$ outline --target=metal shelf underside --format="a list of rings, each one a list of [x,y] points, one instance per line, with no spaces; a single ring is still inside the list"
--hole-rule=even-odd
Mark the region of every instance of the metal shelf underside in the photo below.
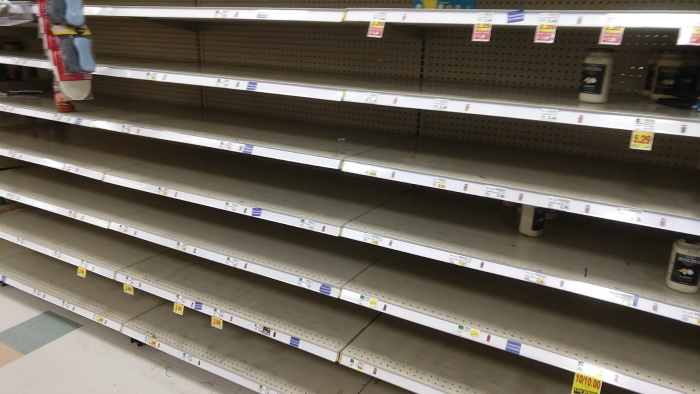
[[[507,147],[425,138],[415,138],[395,143],[351,157],[344,162],[343,171],[480,196],[484,196],[604,218],[700,235],[700,173],[695,171],[665,168],[643,164],[588,158],[555,153],[508,148]],[[493,187],[506,188],[502,193],[493,193]],[[631,215],[625,215],[630,209],[644,211]]]
[[[32,132],[25,131],[11,137],[0,136],[0,154],[125,187],[212,207],[336,236],[340,234],[340,226],[394,196],[406,190],[406,186],[381,182],[304,167],[292,167],[285,163],[258,160],[222,152],[210,152],[199,149],[167,144],[161,148],[162,142],[142,139],[136,145],[132,136],[106,134],[99,131],[74,128],[65,131],[43,130]]]
[[[341,287],[386,252],[336,237],[327,237],[304,230],[278,226],[253,218],[147,194],[41,167],[0,172],[0,194],[23,203],[127,234],[152,242],[221,263],[308,288],[337,297]]]
[[[559,221],[547,222],[544,236],[532,238],[519,234],[517,214],[514,209],[504,207],[497,201],[449,193],[438,190],[418,189],[405,194],[367,213],[344,227],[342,236],[400,251],[520,280],[531,281],[539,280],[546,286],[632,307],[700,326],[700,299],[667,289],[664,282],[671,246],[675,239],[672,233],[614,222],[601,226],[599,219],[561,213]]]
[[[237,66],[234,71],[230,65],[208,65],[123,59],[100,58],[103,65],[98,66],[95,74],[115,77],[249,91],[335,101],[345,101],[364,104],[490,116],[626,130],[635,130],[639,117],[653,120],[653,132],[694,137],[700,137],[700,121],[691,111],[661,106],[635,94],[616,94],[605,104],[592,104],[579,102],[576,91],[522,88],[481,84],[434,81],[395,80],[382,78],[285,70],[264,69],[250,66]],[[9,112],[7,107],[0,106],[0,111]],[[11,56],[8,61],[17,62]]]
[[[7,97],[0,100],[1,111],[118,132],[206,147],[328,168],[339,168],[343,159],[407,137],[399,134],[334,125],[328,126],[309,122],[284,120],[212,110],[205,110],[159,103],[103,97],[81,103],[79,114],[56,114],[52,98]]]
[[[547,394],[560,394],[571,390],[572,373],[564,371],[466,341],[387,316],[381,316],[359,335],[343,352],[342,364],[404,387],[415,392],[434,394],[443,393],[500,393],[525,391]],[[628,391],[604,384],[604,393],[609,394],[627,393]]]
[[[232,320],[235,325],[242,318],[260,325],[258,332],[276,339],[275,329],[300,340],[312,343],[333,351],[336,357],[330,361],[336,361],[339,353],[378,313],[292,287],[282,284],[192,256],[172,251],[146,260],[119,271],[120,274],[177,295],[189,300],[193,300],[233,315]],[[266,331],[262,327],[271,329]]]
[[[606,370],[604,378],[607,382],[640,392],[656,393],[665,388],[691,392],[700,386],[700,350],[693,343],[700,343],[700,335],[694,327],[608,303],[594,302],[572,294],[561,294],[552,289],[542,289],[528,284],[443,264],[434,264],[421,257],[390,254],[363,272],[343,289],[343,296],[349,290],[377,300],[376,309],[489,346],[512,352],[516,342],[519,355],[564,369],[574,370],[579,361],[598,365]],[[658,354],[664,354],[664,363],[658,364]],[[502,288],[508,288],[510,296],[503,294]],[[402,309],[415,313],[406,315]]]
[[[73,265],[85,267],[89,271],[94,272],[112,279],[117,271],[161,253],[168,249],[151,243],[128,237],[121,237],[106,229],[101,229],[75,222],[72,218],[67,218],[52,214],[36,209],[27,208],[19,211],[11,212],[0,215],[0,237],[8,241],[18,243],[25,247],[51,256]]]

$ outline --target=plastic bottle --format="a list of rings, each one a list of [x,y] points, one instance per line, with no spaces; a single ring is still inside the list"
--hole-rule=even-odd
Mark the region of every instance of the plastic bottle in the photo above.
[[[519,232],[522,234],[532,237],[537,237],[543,234],[545,221],[546,209],[523,204],[520,217]]]
[[[698,97],[698,92],[697,86],[698,82],[698,75],[700,72],[700,57],[696,54],[687,54],[684,59],[684,63],[681,74],[679,78],[679,82],[677,90],[675,93],[680,96],[691,96]]]
[[[603,103],[607,102],[610,88],[612,71],[614,62],[612,49],[604,48],[590,48],[584,61],[580,88],[579,99],[581,102],[592,103]]]
[[[641,92],[642,96],[649,97],[651,94],[653,86],[656,71],[661,51],[659,50],[652,50],[648,59],[646,69],[646,74],[645,78],[644,87]]]
[[[674,97],[672,93],[676,90],[680,82],[680,78],[683,70],[684,62],[683,52],[678,51],[663,51],[659,57],[653,85],[653,90],[650,97],[655,101],[661,98],[667,98]]]
[[[700,289],[700,237],[685,236],[685,238],[679,239],[674,243],[670,259],[669,266],[666,278],[666,283],[668,287],[676,291],[684,293],[697,293]]]

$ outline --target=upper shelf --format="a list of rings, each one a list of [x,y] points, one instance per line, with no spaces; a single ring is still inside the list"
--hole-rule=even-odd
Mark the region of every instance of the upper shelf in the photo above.
[[[241,20],[299,21],[304,22],[340,22],[344,20],[345,9],[307,8],[282,8],[222,7],[218,8],[208,7],[168,7],[146,6],[84,6],[83,11],[86,16],[135,17],[154,18],[192,19]]]
[[[648,130],[658,133],[696,137],[700,137],[700,118],[692,111],[661,106],[643,97],[632,94],[615,94],[607,104],[593,104],[578,102],[577,91],[549,90],[435,81],[389,80],[371,77],[285,70],[267,70],[257,67],[176,63],[150,62],[137,59],[112,59],[102,58],[95,74],[115,77],[228,89],[374,105],[500,117],[565,124],[628,130],[635,130],[642,119]],[[10,64],[23,64],[24,58],[8,56],[0,60]],[[36,57],[29,57],[26,62],[36,61]],[[7,111],[7,107],[0,106],[0,111]]]

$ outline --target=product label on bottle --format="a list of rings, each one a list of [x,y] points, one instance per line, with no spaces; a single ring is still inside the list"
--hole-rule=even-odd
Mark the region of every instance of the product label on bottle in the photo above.
[[[700,281],[700,257],[684,255],[680,253],[676,253],[673,269],[670,277],[671,281],[680,284],[690,286],[697,286]]]
[[[657,65],[655,64],[648,64],[647,67],[647,73],[644,86],[644,90],[647,91],[651,91],[652,89],[653,81]]]
[[[602,93],[603,86],[607,65],[601,64],[596,64],[584,63],[583,68],[580,90],[581,93],[592,94],[598,95]]]
[[[670,95],[676,89],[679,82],[680,77],[682,73],[682,67],[662,66],[658,68],[657,78],[654,92],[655,94]]]
[[[533,214],[533,218],[531,228],[534,231],[540,231],[544,229],[546,213],[546,208],[535,207]]]

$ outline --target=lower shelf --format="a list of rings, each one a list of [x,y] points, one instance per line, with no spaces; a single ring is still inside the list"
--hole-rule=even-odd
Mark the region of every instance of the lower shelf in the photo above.
[[[0,245],[0,279],[5,283],[116,330],[137,340],[252,390],[267,393],[361,393],[373,379],[348,370],[338,365],[281,344],[245,330],[233,327],[221,330],[211,327],[209,317],[196,313],[190,313],[180,316],[173,313],[171,304],[149,294],[137,292],[134,296],[125,295],[118,284],[105,278],[94,276],[86,280],[77,277],[69,265],[34,252],[22,251],[20,247],[2,241]],[[376,393],[398,393],[395,387],[373,384]]]

